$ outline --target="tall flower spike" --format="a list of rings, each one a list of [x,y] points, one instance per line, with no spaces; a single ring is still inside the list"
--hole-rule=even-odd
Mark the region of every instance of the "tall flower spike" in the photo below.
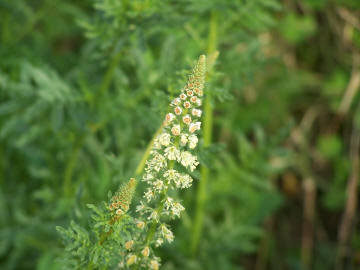
[[[116,194],[111,198],[109,206],[109,210],[113,211],[117,215],[121,215],[127,212],[131,203],[132,198],[135,190],[136,184],[136,180],[132,177],[129,181],[121,186]]]
[[[172,242],[174,238],[172,231],[165,221],[169,219],[180,217],[181,212],[186,209],[174,198],[168,196],[168,190],[189,188],[193,181],[191,176],[180,171],[187,170],[191,172],[196,169],[199,163],[196,155],[194,151],[198,143],[198,139],[197,134],[201,127],[200,117],[205,75],[206,59],[203,54],[199,59],[188,78],[188,81],[177,97],[171,103],[172,107],[164,119],[164,126],[162,131],[155,141],[148,160],[146,162],[145,173],[143,177],[144,182],[148,185],[143,199],[137,207],[137,212],[140,214],[141,226],[135,225],[140,229],[135,240],[136,244],[131,250],[131,254],[129,254],[128,265],[131,263],[137,264],[137,269],[158,269],[160,264],[158,258],[154,256],[154,252],[150,252],[153,247],[157,247],[166,242]]]

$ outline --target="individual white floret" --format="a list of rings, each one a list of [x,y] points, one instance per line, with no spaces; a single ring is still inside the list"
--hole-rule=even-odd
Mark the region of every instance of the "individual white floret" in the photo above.
[[[178,187],[181,188],[189,188],[191,185],[193,181],[193,180],[189,175],[185,174],[181,174],[178,179],[179,185]]]
[[[188,137],[189,135],[185,133],[184,133],[182,134],[181,135],[180,139],[180,143],[183,147],[184,146],[186,145],[188,141]]]
[[[163,176],[164,176],[164,177],[167,181],[167,183],[174,182],[178,179],[180,175],[176,170],[172,169],[171,169],[167,171],[166,171]]]
[[[171,209],[173,206],[174,201],[173,198],[172,198],[168,196],[165,200],[164,204],[164,208],[167,210]]]
[[[150,263],[150,269],[154,270],[158,270],[160,266],[160,263],[156,260],[151,260]]]
[[[159,238],[155,241],[155,246],[158,247],[162,245],[163,243],[163,239]]]
[[[169,243],[173,241],[174,240],[174,236],[172,232],[165,226],[167,225],[162,224],[160,227],[160,231],[162,235]]]
[[[190,133],[194,133],[195,131],[200,130],[201,124],[201,122],[197,122],[193,123],[190,123],[189,127],[189,131]]]
[[[156,171],[160,171],[163,167],[166,167],[167,163],[167,161],[165,157],[157,152],[155,152],[154,154],[153,152],[153,157],[148,164],[148,166]]]
[[[145,210],[145,206],[143,202],[141,200],[139,205],[137,205],[136,210],[136,212],[143,212]]]
[[[163,133],[160,135],[159,136],[158,140],[160,144],[164,146],[168,146],[170,144],[171,140],[171,135],[168,133]]]
[[[189,101],[185,101],[183,104],[184,108],[189,109],[191,107],[191,103]]]
[[[182,111],[181,107],[177,106],[176,108],[175,106],[174,112],[176,115],[180,115],[182,112]]]
[[[159,221],[159,215],[157,210],[153,210],[150,215],[149,214],[148,220],[153,220],[157,222]]]
[[[174,202],[173,204],[172,202],[171,211],[172,215],[179,217],[180,217],[181,212],[186,209],[178,202]]]
[[[146,182],[149,182],[153,180],[154,178],[154,176],[150,173],[145,173],[143,176],[142,180]]]
[[[171,123],[175,118],[175,115],[172,113],[168,113],[165,118],[165,120],[167,123]]]
[[[169,146],[171,147],[167,147],[164,152],[165,157],[169,159],[170,160],[178,160],[180,157],[180,151],[174,146]]]
[[[191,90],[187,90],[186,93],[186,95],[190,97],[193,96],[194,92]]]
[[[164,188],[164,182],[162,180],[158,179],[159,180],[156,180],[153,184],[154,189],[158,192],[162,191]]]
[[[181,164],[185,167],[188,167],[192,172],[195,169],[199,162],[197,161],[197,157],[193,155],[189,152],[187,151],[185,151],[181,153],[181,157],[180,160]]]
[[[197,117],[201,117],[202,113],[202,111],[198,109],[194,109],[196,108],[192,109],[192,115]]]
[[[198,98],[196,96],[192,96],[190,99],[191,102],[193,103],[197,103]]]
[[[196,135],[192,134],[193,135],[190,135],[188,139],[189,141],[189,147],[190,149],[194,149],[196,146],[198,142],[198,137]]]
[[[171,129],[172,134],[176,136],[180,135],[181,130],[180,125],[174,125]]]
[[[171,103],[171,105],[177,106],[178,105],[181,103],[181,99],[179,98],[175,98]]]
[[[186,94],[182,93],[180,95],[180,99],[185,100],[186,100],[187,97]]]
[[[191,119],[190,115],[186,114],[183,118],[184,119],[182,119],[185,124],[188,125],[191,123]]]
[[[144,196],[149,203],[152,199],[153,199],[155,195],[153,190],[149,188],[148,187],[147,191],[144,192]]]
[[[152,146],[153,149],[161,149],[161,145],[157,137],[154,141],[154,142]]]

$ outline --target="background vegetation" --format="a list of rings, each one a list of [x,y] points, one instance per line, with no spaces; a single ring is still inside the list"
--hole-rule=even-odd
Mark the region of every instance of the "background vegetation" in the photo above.
[[[56,226],[68,226],[72,219],[85,226],[90,220],[86,204],[105,200],[109,190],[115,191],[118,186],[132,176],[149,142],[159,126],[168,102],[182,84],[186,70],[201,53],[221,52],[211,74],[206,88],[208,94],[203,145],[201,152],[203,166],[194,187],[182,194],[187,211],[181,220],[172,224],[176,234],[175,242],[159,250],[164,269],[317,269],[357,269],[360,265],[360,241],[358,200],[360,121],[359,93],[360,77],[360,2],[356,0],[226,0],[130,0],[31,0],[0,0],[0,269],[26,269],[49,270],[61,269],[61,256],[64,251]],[[140,186],[135,201],[142,194]]]

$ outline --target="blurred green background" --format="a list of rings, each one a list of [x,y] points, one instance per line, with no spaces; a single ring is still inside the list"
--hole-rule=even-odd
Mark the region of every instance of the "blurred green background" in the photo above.
[[[162,258],[162,269],[253,269],[258,270],[307,269],[322,270],[360,269],[360,242],[358,196],[360,122],[359,91],[360,81],[360,1],[352,0],[101,0],[0,0],[0,270],[25,269],[50,270],[61,269],[60,257],[64,250],[55,226],[67,226],[72,219],[85,226],[89,219],[86,204],[106,200],[108,192],[132,176],[148,143],[159,126],[170,99],[177,94],[193,61],[202,53],[220,52],[216,65],[209,74],[206,90],[213,106],[212,144],[201,149],[201,162],[210,172],[205,186],[206,200],[203,208],[196,204],[201,174],[193,187],[181,195],[188,212],[172,225],[175,230],[175,242],[158,250]],[[194,237],[194,223],[197,210],[204,215],[199,242]],[[139,190],[135,201],[142,195]]]

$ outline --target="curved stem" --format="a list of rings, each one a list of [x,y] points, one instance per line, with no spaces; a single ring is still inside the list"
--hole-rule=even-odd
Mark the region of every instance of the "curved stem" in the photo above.
[[[207,184],[209,176],[209,170],[206,166],[201,166],[200,175],[200,180],[197,192],[196,205],[194,223],[190,247],[190,251],[192,255],[196,254],[198,246],[201,236],[201,232],[203,227],[204,213],[204,208],[206,200]],[[213,110],[211,96],[209,93],[205,96],[204,107],[203,136],[204,142],[204,149],[210,146],[212,137],[213,117]],[[208,54],[212,53],[216,51],[217,25],[217,15],[215,11],[211,12],[209,32],[208,43]]]
[[[148,145],[145,152],[144,153],[141,160],[136,169],[134,175],[137,176],[141,174],[145,166],[146,160],[147,160],[151,150],[154,142],[156,138],[161,132],[163,128],[163,125],[160,125],[160,126],[154,135],[151,141]]]

